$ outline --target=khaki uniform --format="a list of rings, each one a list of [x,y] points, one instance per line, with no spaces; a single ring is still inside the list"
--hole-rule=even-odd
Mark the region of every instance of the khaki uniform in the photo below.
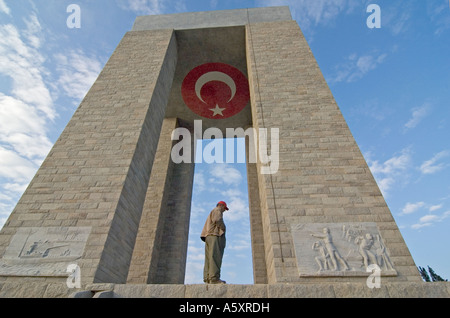
[[[204,277],[204,281],[207,282],[220,279],[220,273],[223,256],[226,243],[225,233],[226,229],[223,219],[223,213],[218,206],[212,210],[207,219],[201,233],[201,238],[205,243],[205,254]]]

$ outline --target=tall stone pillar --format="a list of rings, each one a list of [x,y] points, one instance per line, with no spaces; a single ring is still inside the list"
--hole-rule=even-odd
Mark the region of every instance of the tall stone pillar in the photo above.
[[[268,283],[311,283],[353,281],[365,281],[367,277],[363,263],[379,265],[386,280],[397,281],[420,281],[420,277],[407,247],[372,175],[343,117],[296,21],[279,21],[246,25],[246,39],[253,125],[255,129],[266,128],[270,137],[271,128],[279,128],[279,168],[274,174],[261,174],[262,163],[257,164],[261,211],[263,216],[264,241]]]
[[[253,264],[253,280],[255,284],[267,284],[267,280],[266,255],[264,233],[266,229],[263,228],[263,216],[261,212],[261,199],[259,189],[257,165],[249,162],[249,147],[252,146],[247,138],[246,142],[247,164],[248,197],[250,214],[249,216],[251,229],[252,260]]]
[[[173,143],[171,137],[173,130],[178,127],[176,118],[168,118],[164,121],[146,196],[128,277],[126,283],[133,284],[162,283],[183,284],[184,282],[190,214],[193,181],[194,163],[188,163],[174,164],[171,158],[171,152]]]
[[[37,281],[45,281],[47,277],[59,278],[64,288],[67,277],[67,266],[74,263],[80,267],[82,284],[98,282],[125,283],[127,276],[142,210],[177,61],[177,47],[173,30],[128,32],[124,37],[56,143],[12,213],[0,234],[1,256],[0,276],[5,282],[13,284],[21,277],[31,277]]]

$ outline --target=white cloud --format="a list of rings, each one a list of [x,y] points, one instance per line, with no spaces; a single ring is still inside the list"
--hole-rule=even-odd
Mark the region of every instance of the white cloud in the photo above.
[[[427,2],[427,13],[430,18],[431,22],[435,27],[435,34],[439,36],[444,33],[450,29],[450,15],[448,14],[449,6],[445,1],[441,1],[443,2],[439,5],[436,3],[431,2]]]
[[[47,121],[52,120],[57,116],[50,93],[44,82],[43,75],[46,71],[43,66],[44,58],[37,49],[40,45],[40,35],[41,28],[36,15],[31,15],[26,22],[27,29],[21,32],[11,25],[0,25],[0,74],[6,75],[12,79],[12,97],[0,92],[0,140],[7,149],[13,149],[12,153],[25,159],[34,160],[39,163],[49,151],[52,145],[46,134]],[[9,172],[2,171],[3,176]],[[0,168],[5,170],[5,164]],[[28,166],[34,165],[30,163]]]
[[[88,56],[81,50],[73,50],[65,54],[56,54],[55,57],[58,65],[57,70],[59,74],[58,84],[64,91],[66,95],[74,99],[74,104],[78,105],[79,103],[84,97],[97,78],[102,69],[102,63],[97,58]]]
[[[244,255],[247,251],[251,251],[251,236],[249,227],[248,227],[243,232],[241,228],[240,231],[242,232],[233,232],[233,237],[229,239],[230,243],[227,248],[234,251],[244,253]]]
[[[0,25],[0,74],[10,79],[11,86],[10,91],[0,91],[0,190],[3,195],[0,199],[2,208],[2,218],[13,209],[12,202],[16,202],[17,196],[23,192],[52,146],[52,143],[47,136],[49,123],[53,121],[58,115],[55,108],[51,94],[47,86],[46,78],[50,72],[44,67],[45,57],[40,50],[43,43],[43,34],[41,26],[36,15],[32,14],[24,19],[25,29],[19,29],[10,24]],[[0,0],[0,10],[5,11],[4,2]]]
[[[415,224],[414,224],[410,227],[413,229],[419,229],[423,227],[431,226],[433,224],[431,223],[417,223]]]
[[[236,188],[231,188],[224,191],[223,190],[223,194],[226,198],[227,197],[245,198],[247,195],[247,193],[245,193]]]
[[[155,15],[162,14],[164,5],[162,0],[117,0],[119,7],[126,10],[132,11],[138,14],[147,15]]]
[[[385,59],[387,55],[388,54],[382,54],[375,57],[370,55],[366,55],[359,58],[356,64],[357,67],[360,72],[360,73],[364,74],[373,69],[376,68],[377,64],[381,64]]]
[[[246,199],[247,193],[244,193],[236,188],[243,180],[243,177],[240,171],[228,164],[216,164],[211,167],[209,171],[212,177],[210,180],[211,184],[221,184],[225,185],[220,190],[222,197],[227,198],[226,201],[230,210],[224,214],[225,220],[234,221],[242,220],[247,217],[248,219],[249,209]],[[226,187],[230,185],[230,189]]]
[[[404,148],[399,155],[394,156],[382,163],[377,160],[371,160],[371,154],[367,153],[365,156],[370,169],[375,178],[380,189],[384,196],[387,196],[389,191],[395,183],[402,179],[406,178],[405,172],[410,168],[411,162],[411,156],[408,148]]]
[[[41,40],[42,32],[41,34],[42,29],[38,19],[34,14],[27,19],[26,18],[25,23],[27,27],[27,29],[23,31],[24,36],[30,45],[35,48],[39,48],[41,45],[42,38]]]
[[[37,169],[36,165],[35,165],[30,161],[22,157],[15,152],[11,150],[5,148],[0,145],[0,176],[9,179],[13,179],[15,183],[22,183],[20,184],[28,183],[34,175]]]
[[[22,39],[21,34],[13,25],[0,25],[0,73],[10,77],[12,80],[12,96],[33,107],[43,115],[52,121],[56,117],[56,113],[50,93],[44,82],[43,75],[47,72],[43,66],[45,59],[37,49],[40,44],[39,35],[40,26],[36,17],[32,15],[28,23],[28,27],[23,33],[25,39]],[[23,41],[27,39],[29,43]]]
[[[52,146],[51,142],[46,135],[46,121],[44,117],[40,116],[37,109],[19,100],[9,96],[4,95],[0,92],[0,141],[10,146],[20,155],[31,160],[36,159],[39,161],[48,153]]]
[[[187,284],[198,284],[202,282],[203,280],[203,272],[204,264],[199,262],[190,262],[188,261],[186,265],[185,279],[184,283]],[[203,253],[204,255],[204,250]]]
[[[445,150],[440,152],[435,155],[430,159],[424,162],[420,167],[420,171],[424,174],[432,174],[437,172],[443,169],[447,166],[445,163],[436,163],[440,160],[449,156],[450,155],[450,151]]]
[[[402,210],[401,215],[405,215],[410,214],[415,212],[426,205],[425,204],[424,202],[409,203],[408,201]]]
[[[138,15],[157,15],[173,13],[182,13],[188,11],[187,4],[187,0],[116,0],[118,7],[123,10],[130,11]],[[211,0],[210,5],[214,6],[216,0]]]
[[[199,238],[200,233],[194,236],[188,242],[188,247],[186,265],[185,280],[185,284],[194,284],[201,283],[203,280],[204,256],[205,255],[204,244]]]
[[[7,183],[3,185],[3,188],[9,192],[12,193],[22,194],[25,190],[28,184],[28,182],[27,182],[23,184],[15,183]],[[32,175],[28,175],[28,176],[31,180]],[[14,201],[13,200],[10,196],[9,199],[10,200]]]
[[[27,158],[41,160],[49,151],[51,144],[46,135],[47,120],[52,120],[57,116],[50,93],[45,84],[43,76],[46,71],[43,66],[44,58],[37,49],[40,45],[40,35],[41,28],[36,15],[31,15],[26,22],[27,28],[21,32],[11,25],[0,25],[0,74],[6,75],[12,79],[12,97],[0,92],[0,141],[15,150],[18,154]]]
[[[203,226],[204,223],[208,214],[212,208],[210,209],[206,209],[203,205],[199,205],[199,203],[194,201],[193,200],[191,207],[191,221],[190,219],[191,224],[195,224]]]
[[[395,179],[392,177],[385,177],[383,178],[379,178],[381,179],[377,180],[377,183],[379,187],[381,192],[382,192],[383,196],[387,196],[389,188],[390,190],[392,186],[395,182]]]
[[[422,106],[418,107],[412,109],[412,116],[404,126],[405,130],[408,130],[416,127],[429,113],[431,106],[429,103],[424,103]]]
[[[228,247],[228,249],[238,251],[248,250],[251,249],[251,241],[248,239],[239,239],[233,241],[234,244]]]
[[[23,192],[51,147],[52,143],[47,136],[49,122],[56,118],[57,114],[48,86],[48,71],[44,66],[45,58],[39,50],[43,43],[42,29],[36,16],[32,15],[24,19],[26,27],[22,31],[9,24],[0,26],[0,73],[11,78],[11,93],[0,92],[0,176],[2,180],[1,188],[4,195],[1,199],[4,203]],[[68,52],[65,63],[60,63],[57,69],[60,73],[58,84],[64,89],[66,94],[70,97],[81,99],[95,80],[101,69],[101,64],[94,58],[86,56],[82,50]],[[62,62],[62,55],[56,55],[56,61]]]
[[[429,211],[431,212],[441,209],[443,206],[443,204],[438,204],[440,205],[433,205],[429,207]]]
[[[393,4],[389,6],[389,9],[381,7],[382,13],[382,27],[386,27],[391,31],[394,36],[404,33],[409,29],[410,25],[410,20],[412,15],[411,8],[408,6],[403,4],[397,5]]]
[[[387,54],[385,53],[375,53],[359,56],[356,54],[352,54],[348,57],[346,61],[340,64],[335,67],[335,74],[327,80],[332,83],[339,82],[353,82],[360,79],[366,75],[366,74],[375,69],[385,61]]]
[[[188,252],[190,255],[190,260],[195,261],[204,261],[204,247],[197,247],[192,244],[192,242],[191,241],[188,248]]]
[[[398,171],[405,170],[409,164],[411,159],[409,154],[407,151],[403,150],[401,154],[393,157],[387,160],[381,164],[377,161],[373,161],[370,170],[375,174],[383,173],[381,174],[392,174]]]
[[[414,229],[419,229],[424,227],[431,226],[436,223],[443,222],[446,218],[450,217],[450,211],[447,211],[441,215],[430,214],[423,216],[420,218],[418,223],[412,225],[411,228]]]
[[[288,5],[291,11],[293,18],[299,21],[303,31],[310,32],[312,28],[318,25],[327,25],[333,23],[337,16],[341,14],[348,14],[354,11],[357,7],[363,5],[357,0],[316,0],[312,1],[306,0],[258,0],[256,5],[271,6],[284,6]]]
[[[419,221],[422,223],[428,223],[433,222],[439,219],[439,216],[435,215],[428,214],[430,215],[426,215],[420,218]]]
[[[235,198],[231,198],[227,204],[230,210],[224,213],[224,220],[228,220],[232,222],[237,221],[244,220],[244,219],[249,217],[249,209],[248,205],[245,200],[242,199],[237,197],[233,197]]]
[[[25,133],[37,133],[43,129],[45,124],[45,118],[40,117],[37,112],[36,109],[20,100],[14,98],[0,93],[0,130],[2,134],[12,134],[20,132]]]
[[[9,8],[4,1],[5,0],[0,0],[0,12],[2,12],[8,15],[12,15],[10,14],[10,10]]]
[[[170,1],[166,0],[116,0],[119,7],[124,10],[131,11],[137,14],[142,15],[158,15],[163,14],[167,12],[183,12],[187,11],[186,2],[185,0],[174,0]],[[214,1],[212,1],[210,5],[214,5]]]
[[[213,178],[209,181],[215,182],[224,183],[228,185],[235,184],[237,184],[241,182],[243,178],[242,175],[239,170],[238,170],[230,165],[226,164],[213,164],[211,167],[209,172],[212,177]]]

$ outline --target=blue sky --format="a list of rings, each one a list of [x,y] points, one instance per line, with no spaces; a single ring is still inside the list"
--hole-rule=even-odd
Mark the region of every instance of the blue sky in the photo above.
[[[286,0],[208,0],[202,1],[180,0],[105,0],[88,1],[64,0],[0,0],[0,224],[4,223],[35,173],[124,34],[130,30],[137,15],[216,10],[279,5],[289,5],[294,19],[298,22],[341,110],[388,204],[417,265],[430,265],[439,275],[450,279],[450,230],[450,4],[448,0]],[[201,278],[203,246],[199,242],[197,232],[207,214],[218,200],[226,200],[230,206],[230,213],[225,215],[228,232],[222,278],[232,283],[252,283],[245,164],[235,165],[197,165],[193,199],[192,222],[186,282],[197,282]],[[379,4],[382,28],[368,29],[366,8],[370,3]],[[81,7],[81,28],[68,28],[66,22],[69,15],[66,10],[71,3]]]

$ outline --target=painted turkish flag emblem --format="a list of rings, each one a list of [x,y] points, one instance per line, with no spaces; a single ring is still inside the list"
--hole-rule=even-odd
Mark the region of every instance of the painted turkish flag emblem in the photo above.
[[[181,91],[183,99],[187,106],[195,113],[203,117],[213,119],[223,119],[231,117],[241,112],[248,102],[250,97],[248,80],[243,73],[233,66],[221,63],[207,63],[194,68],[189,73],[185,78],[182,84]]]

